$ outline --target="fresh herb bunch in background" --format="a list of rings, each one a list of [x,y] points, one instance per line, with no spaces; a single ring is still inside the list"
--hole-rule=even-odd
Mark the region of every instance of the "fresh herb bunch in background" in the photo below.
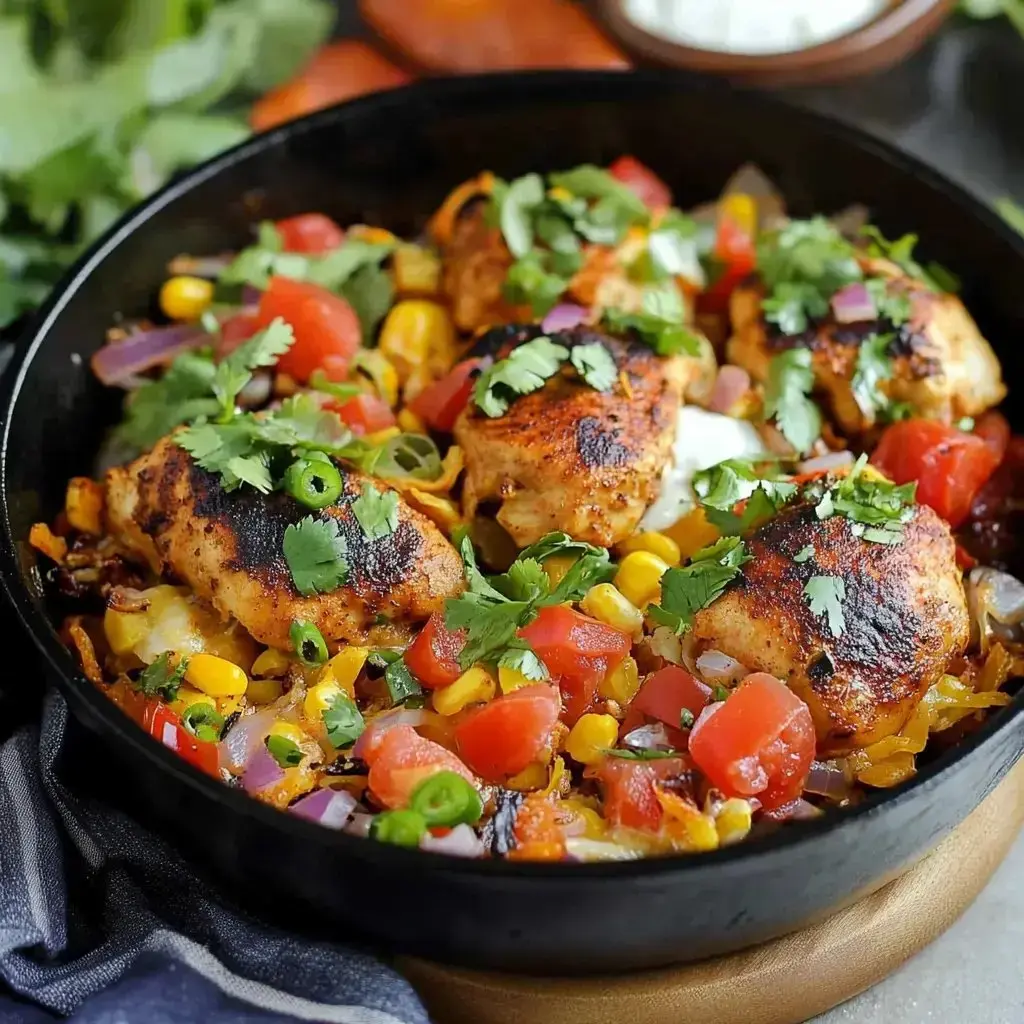
[[[295,72],[331,32],[335,8],[326,0],[0,0],[0,329],[40,302],[72,258],[125,210],[165,183],[174,172],[203,160],[242,140],[248,133],[246,114],[251,101]]]

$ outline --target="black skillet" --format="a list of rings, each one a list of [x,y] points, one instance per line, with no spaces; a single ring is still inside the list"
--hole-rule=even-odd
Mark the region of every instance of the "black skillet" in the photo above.
[[[887,235],[919,230],[924,254],[963,275],[965,300],[996,347],[1011,385],[1020,380],[1024,326],[1024,246],[993,214],[921,164],[857,132],[768,99],[676,73],[545,73],[435,81],[353,102],[256,138],[178,181],[125,219],[77,265],[38,317],[2,398],[3,579],[10,595],[92,743],[86,759],[107,798],[130,807],[224,884],[241,904],[310,933],[363,938],[433,958],[509,970],[574,973],[631,969],[705,957],[771,938],[818,918],[882,884],[928,850],[990,791],[1024,748],[1023,697],[992,717],[977,734],[925,766],[915,780],[893,792],[875,794],[856,810],[786,827],[771,837],[709,854],[617,864],[551,865],[448,859],[359,840],[279,813],[201,775],[144,734],[83,678],[53,628],[35,560],[25,544],[31,522],[54,516],[69,474],[88,473],[104,429],[117,415],[117,396],[94,382],[86,362],[115,315],[147,312],[168,260],[180,252],[211,253],[241,246],[257,220],[322,209],[340,222],[382,223],[402,233],[418,228],[452,186],[486,167],[506,176],[634,154],[667,179],[682,207],[711,199],[738,165],[753,160],[775,180],[798,216],[864,202]]]

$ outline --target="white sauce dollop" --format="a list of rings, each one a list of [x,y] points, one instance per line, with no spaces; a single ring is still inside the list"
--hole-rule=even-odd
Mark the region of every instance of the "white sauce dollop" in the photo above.
[[[671,526],[695,504],[692,483],[695,473],[730,458],[749,458],[764,452],[765,446],[756,428],[749,422],[688,405],[680,408],[670,461],[663,473],[659,497],[647,510],[637,529],[658,531]]]
[[[890,0],[625,0],[622,9],[627,18],[639,27],[669,41],[696,48],[719,52],[750,55],[778,54],[796,51],[836,39],[865,25],[885,10]]]

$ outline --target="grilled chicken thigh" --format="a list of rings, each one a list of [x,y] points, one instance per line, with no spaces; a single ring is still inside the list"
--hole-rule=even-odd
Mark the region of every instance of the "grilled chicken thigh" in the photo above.
[[[966,648],[970,631],[967,606],[950,530],[929,507],[917,505],[900,544],[890,546],[855,538],[846,519],[838,515],[820,522],[811,503],[788,507],[749,537],[746,549],[753,559],[744,566],[742,580],[694,618],[693,635],[700,650],[716,649],[736,659],[752,671],[766,671],[782,679],[809,705],[817,728],[820,756],[862,747],[899,731],[927,689]],[[808,579],[821,576],[842,579],[846,592],[841,604],[844,626],[838,636],[833,635],[827,615],[814,613],[804,592]],[[799,564],[793,558],[810,545],[814,555]]]
[[[145,558],[157,572],[183,581],[224,616],[236,618],[259,642],[282,649],[290,649],[289,628],[294,619],[313,623],[328,641],[365,642],[371,630],[423,621],[463,588],[461,559],[434,524],[399,499],[397,528],[392,534],[372,541],[366,538],[350,507],[367,481],[381,492],[387,487],[359,473],[343,469],[344,491],[339,503],[314,514],[283,492],[264,495],[248,487],[226,494],[217,477],[198,467],[185,452],[166,437],[150,452],[129,465],[110,470],[106,477],[107,507],[112,530],[128,549]],[[284,530],[309,515],[334,517],[347,544],[348,582],[332,592],[304,597],[295,589],[283,552]]]
[[[610,546],[629,536],[658,492],[659,478],[669,456],[686,376],[686,361],[677,357],[661,358],[639,342],[625,341],[585,327],[548,334],[552,341],[567,347],[597,342],[603,344],[615,360],[621,374],[609,393],[597,391],[567,372],[555,376],[540,390],[515,399],[503,416],[491,419],[470,403],[454,425],[455,439],[465,452],[466,470],[463,498],[466,515],[473,516],[481,503],[497,502],[496,518],[522,548],[555,529],[597,545]],[[492,351],[498,358],[541,333],[537,326],[510,326],[484,334],[475,351]]]
[[[894,402],[909,403],[915,415],[951,423],[965,416],[976,416],[1000,402],[1006,394],[997,357],[958,297],[931,291],[886,260],[863,258],[860,262],[866,274],[887,279],[889,292],[907,294],[911,301],[912,318],[898,329],[888,350],[893,366],[892,378],[879,383],[879,390]],[[817,389],[842,432],[855,438],[875,426],[874,410],[859,405],[852,385],[861,343],[870,335],[892,331],[891,325],[876,320],[841,325],[830,315],[799,335],[783,336],[765,321],[760,305],[765,293],[760,281],[752,280],[733,291],[730,310],[734,332],[727,346],[728,361],[746,368],[755,381],[765,382],[771,358],[789,347],[805,347],[811,349]]]

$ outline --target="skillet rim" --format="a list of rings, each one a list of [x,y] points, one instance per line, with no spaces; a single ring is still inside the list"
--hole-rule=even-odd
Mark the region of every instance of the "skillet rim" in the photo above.
[[[124,215],[71,266],[22,334],[0,391],[0,583],[24,627],[55,673],[64,693],[98,724],[111,731],[134,753],[173,775],[200,798],[220,801],[230,813],[247,815],[266,828],[284,828],[296,842],[325,846],[344,856],[377,858],[395,871],[421,869],[504,879],[582,885],[601,879],[657,880],[677,872],[741,868],[754,857],[765,872],[792,847],[837,829],[849,831],[922,793],[943,785],[959,764],[1018,725],[1024,706],[1024,690],[973,734],[939,756],[907,782],[890,790],[876,790],[856,807],[803,822],[790,822],[769,836],[699,854],[643,858],[620,862],[539,863],[498,858],[466,859],[383,844],[366,845],[365,839],[330,829],[275,809],[197,770],[140,729],[82,674],[49,618],[40,611],[24,580],[12,531],[7,489],[11,412],[19,399],[29,368],[67,305],[109,253],[131,234],[144,229],[154,214],[214,176],[306,133],[377,111],[380,116],[413,100],[442,114],[485,91],[490,98],[528,104],[570,90],[586,104],[664,90],[686,93],[712,92],[724,95],[755,113],[760,106],[802,122],[811,138],[836,138],[885,162],[942,196],[958,213],[979,219],[983,228],[1014,250],[1024,264],[1024,240],[982,201],[916,157],[846,121],[792,104],[779,97],[681,70],[649,69],[631,72],[568,70],[494,73],[425,80],[339,104],[255,136],[180,176]],[[988,781],[993,787],[1003,773]]]

